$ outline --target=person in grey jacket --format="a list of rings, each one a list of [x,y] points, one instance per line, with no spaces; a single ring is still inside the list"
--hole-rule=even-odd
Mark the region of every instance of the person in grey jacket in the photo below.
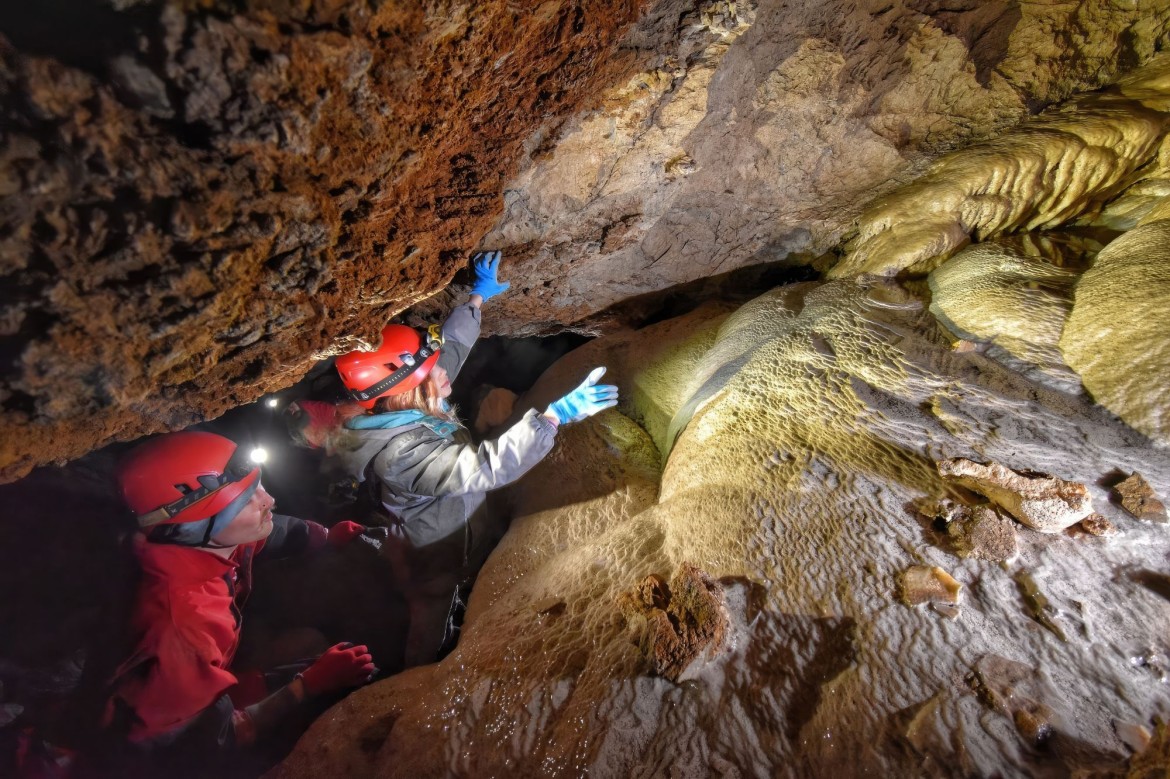
[[[532,409],[498,438],[476,444],[446,402],[454,380],[479,335],[481,304],[511,286],[497,280],[500,252],[482,252],[472,259],[475,278],[469,301],[455,308],[440,329],[433,326],[425,335],[404,325],[389,325],[382,331],[383,343],[375,352],[357,351],[339,357],[335,364],[352,399],[367,412],[347,419],[334,444],[334,456],[348,475],[376,491],[376,501],[405,553],[400,560],[407,570],[401,578],[412,617],[404,662],[409,666],[433,662],[450,628],[448,617],[457,586],[477,571],[503,530],[487,513],[485,492],[515,482],[550,452],[559,425],[581,420],[617,404],[617,387],[597,383],[606,369],[595,368],[580,386],[542,412]]]

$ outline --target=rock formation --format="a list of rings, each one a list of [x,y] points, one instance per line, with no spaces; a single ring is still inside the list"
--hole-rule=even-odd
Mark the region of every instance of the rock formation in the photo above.
[[[1069,365],[1079,373],[1085,386],[1096,401],[1163,446],[1170,446],[1170,412],[1165,399],[1166,380],[1170,373],[1170,344],[1165,335],[1167,331],[1166,311],[1170,310],[1170,218],[1138,226],[1109,244],[1076,284],[1075,302],[1059,344]]]
[[[588,343],[551,368],[517,408],[546,403],[599,363],[624,390],[621,408],[563,430],[553,454],[510,494],[514,523],[476,584],[460,646],[444,661],[358,692],[317,722],[276,777],[489,775],[550,776],[708,775],[1017,774],[1052,760],[1066,771],[1124,765],[1127,752],[1113,721],[1142,723],[1170,702],[1156,675],[1130,661],[1142,646],[1162,646],[1170,621],[1163,598],[1116,570],[1152,571],[1162,564],[1162,527],[1126,519],[1097,483],[1110,472],[1137,466],[1155,485],[1170,482],[1169,457],[1087,399],[1036,385],[975,352],[957,353],[919,301],[896,287],[833,283],[780,287],[729,313],[716,307]],[[943,454],[1058,472],[1080,484],[1125,535],[1108,541],[1019,530],[1019,557],[1007,565],[953,555],[946,540],[925,534],[915,504],[950,492],[932,462]],[[648,574],[673,570],[688,560],[727,585],[727,647],[680,685],[652,674],[615,607],[615,599]],[[897,605],[897,575],[910,566],[942,567],[963,587],[963,611],[955,616]],[[963,679],[976,672],[988,680],[988,655],[1044,679],[1004,707],[984,702]],[[1010,678],[987,681],[1002,699],[1024,671],[1012,669]]]
[[[69,459],[110,441],[185,426],[294,383],[318,358],[369,341],[388,317],[446,287],[479,239],[505,250],[514,290],[487,319],[488,331],[513,333],[602,327],[585,319],[628,297],[751,264],[806,262],[837,245],[866,201],[908,180],[934,155],[991,135],[1079,89],[1099,87],[1149,59],[1166,40],[1170,3],[1097,0],[1065,5],[964,0],[738,2],[555,0],[538,4],[443,2],[123,2],[13,4],[0,17],[0,98],[6,126],[0,144],[0,243],[5,283],[0,478],[13,479],[37,464]],[[1121,125],[1149,135],[1158,113],[1126,103],[1135,114],[1098,116],[1094,128]],[[1129,170],[1147,150],[1142,140],[1113,149],[1089,143],[1088,150]],[[1109,183],[1122,174],[1101,168]]]
[[[887,275],[909,268],[929,269],[929,264],[945,259],[973,238],[981,240],[1012,231],[1051,228],[1095,212],[1142,176],[1141,170],[1157,161],[1160,144],[1170,121],[1170,55],[1164,55],[1118,82],[1113,88],[1089,95],[1025,123],[1010,132],[939,160],[920,179],[874,202],[860,217],[859,234],[850,254],[830,272],[835,278],[864,273]]]
[[[180,428],[292,384],[321,356],[369,343],[391,315],[444,287],[499,212],[500,192],[534,138],[550,133],[609,84],[641,67],[639,52],[617,44],[647,3],[577,0],[529,8],[510,3],[382,3],[348,2],[144,3],[129,12],[96,0],[87,14],[47,4],[48,31],[37,30],[36,9],[6,11],[0,23],[0,87],[6,124],[0,148],[0,239],[6,295],[0,319],[4,341],[0,478],[12,479],[36,464],[71,458],[109,441]],[[113,53],[70,48],[74,38],[106,34]]]
[[[477,244],[504,249],[511,290],[485,310],[485,333],[540,334],[570,330],[599,336],[552,366],[526,395],[485,410],[483,427],[553,401],[599,364],[622,390],[622,406],[559,431],[555,451],[500,499],[514,521],[476,582],[459,645],[447,658],[357,691],[316,722],[275,777],[1120,774],[1131,750],[1150,746],[1133,770],[1153,770],[1165,752],[1165,728],[1141,738],[1153,715],[1169,711],[1164,525],[1127,518],[1104,486],[1140,469],[1151,497],[1170,490],[1165,403],[1167,266],[1170,208],[1170,54],[1170,0],[1043,3],[913,0],[427,2],[98,0],[48,34],[38,26],[64,0],[46,0],[48,11],[0,14],[0,247],[3,269],[0,481],[115,440],[186,426],[295,383],[318,359],[368,342],[390,316],[433,317],[467,289],[459,268]],[[740,270],[753,292],[696,304],[677,286]],[[353,619],[383,619],[376,638],[389,648],[404,616],[370,599]],[[940,529],[918,506],[962,501],[968,514]],[[775,286],[768,271],[808,265],[830,278]],[[979,504],[970,489],[1006,507],[1025,527]],[[374,543],[360,549],[374,577],[384,561]],[[293,572],[305,606],[315,584]],[[1017,235],[1071,225],[1078,233]]]
[[[1059,345],[1065,322],[1072,307],[1073,287],[1080,275],[1075,268],[1060,267],[1049,256],[1029,254],[1030,245],[1021,241],[1001,242],[979,243],[964,249],[930,274],[931,312],[959,338],[990,345],[987,354],[1024,374],[1055,388],[1074,393],[1081,392],[1081,378],[1065,364]]]

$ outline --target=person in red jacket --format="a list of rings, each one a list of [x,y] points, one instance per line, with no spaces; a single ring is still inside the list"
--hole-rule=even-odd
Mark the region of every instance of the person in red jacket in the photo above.
[[[136,649],[116,673],[106,720],[143,754],[164,753],[207,756],[208,751],[230,751],[262,740],[288,723],[307,702],[365,684],[376,670],[367,647],[340,643],[270,690],[263,674],[236,675],[231,666],[240,641],[241,612],[252,586],[252,562],[258,556],[282,556],[347,542],[366,528],[347,521],[328,529],[316,523],[274,514],[274,501],[261,484],[259,467],[244,461],[234,441],[207,432],[182,432],[157,437],[133,449],[119,467],[118,480],[124,499],[137,516],[139,529],[134,545],[143,570],[132,619]]]

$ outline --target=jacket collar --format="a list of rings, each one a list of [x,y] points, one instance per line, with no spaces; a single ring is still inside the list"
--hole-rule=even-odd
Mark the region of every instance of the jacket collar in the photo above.
[[[145,574],[179,583],[195,583],[220,578],[239,567],[239,560],[243,550],[256,544],[240,545],[233,553],[230,559],[225,559],[211,552],[202,549],[169,544],[152,543],[137,533],[134,541],[135,551]]]

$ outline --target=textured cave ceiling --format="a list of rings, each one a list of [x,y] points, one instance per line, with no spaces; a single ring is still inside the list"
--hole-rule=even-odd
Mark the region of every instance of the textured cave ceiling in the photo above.
[[[412,306],[422,315],[443,310],[462,289],[452,281],[476,246],[502,247],[513,288],[484,314],[489,333],[605,332],[608,311],[623,300],[763,262],[828,265],[852,237],[867,203],[918,176],[938,155],[994,136],[1080,90],[1100,87],[1151,58],[1167,42],[1170,2],[1033,3],[917,0],[746,2],[551,0],[542,3],[317,1],[155,2],[91,0],[0,10],[0,361],[0,478],[11,481],[39,464],[68,460],[106,443],[187,425],[296,382],[319,358],[368,342],[388,318]]]

